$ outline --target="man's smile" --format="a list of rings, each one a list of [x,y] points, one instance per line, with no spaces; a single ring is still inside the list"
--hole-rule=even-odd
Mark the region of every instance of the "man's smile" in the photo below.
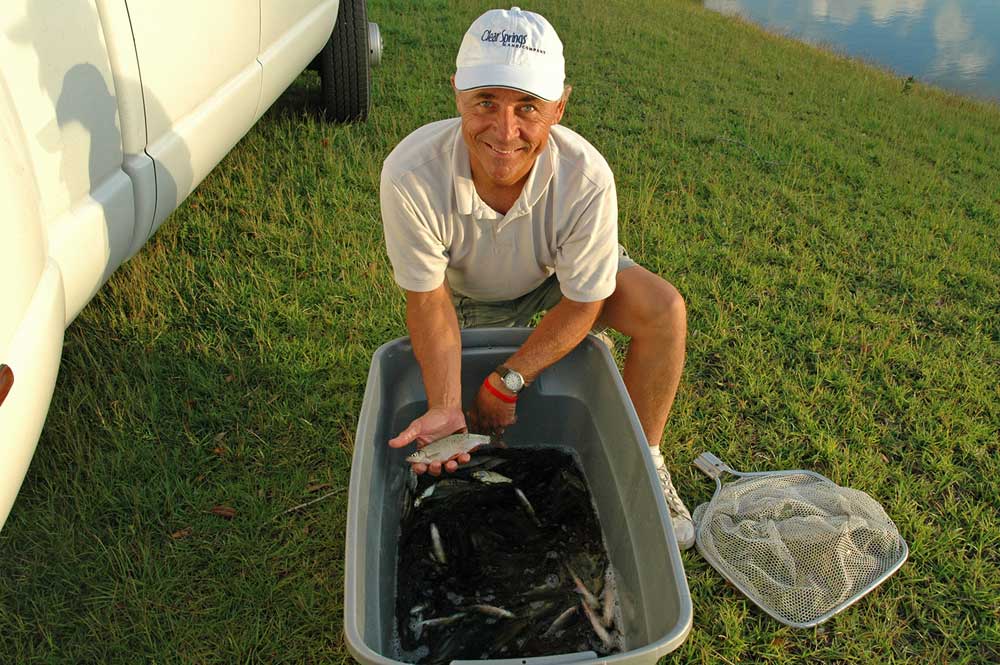
[[[504,149],[496,146],[485,141],[481,141],[485,145],[495,154],[502,157],[507,157],[512,155],[525,149],[524,147],[512,148],[508,148]]]

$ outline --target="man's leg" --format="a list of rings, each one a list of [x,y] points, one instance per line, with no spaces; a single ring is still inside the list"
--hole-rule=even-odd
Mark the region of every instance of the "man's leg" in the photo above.
[[[599,321],[631,338],[625,361],[623,378],[650,446],[659,446],[676,393],[684,364],[686,332],[686,310],[684,301],[677,289],[655,274],[638,265],[618,272],[615,292],[607,299]]]
[[[623,379],[647,439],[670,512],[676,536],[681,549],[688,549],[694,543],[694,529],[689,512],[673,486],[670,475],[663,462],[659,447],[680,380],[684,363],[686,334],[686,307],[683,299],[675,287],[655,274],[638,265],[618,271],[615,291],[606,301],[600,319],[600,324],[613,328],[631,338],[625,360]]]

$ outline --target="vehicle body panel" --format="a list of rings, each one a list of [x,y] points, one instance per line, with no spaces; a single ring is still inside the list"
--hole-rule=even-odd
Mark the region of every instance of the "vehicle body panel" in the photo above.
[[[48,240],[48,251],[61,268],[66,288],[66,322],[71,321],[126,256],[134,227],[131,180],[122,172],[123,153],[111,68],[95,2],[80,0],[12,0],[0,19],[0,32],[6,36],[0,43],[0,56],[12,95],[11,103],[21,121],[31,166],[39,192],[40,218]]]
[[[4,71],[0,72],[0,244],[8,250],[0,264],[0,284],[4,287],[0,317],[0,358],[14,372],[14,382],[0,410],[0,525],[4,522],[25,475],[49,407],[58,369],[65,325],[65,307],[61,273],[54,261],[48,260],[39,190],[35,180],[23,127],[14,110],[11,91],[6,81]]]
[[[150,0],[6,0],[0,19],[0,183],[0,245],[6,253],[0,264],[0,361],[14,372],[14,384],[0,407],[0,527],[4,523],[27,471],[48,411],[61,357],[64,331],[119,265],[139,250],[163,222],[241,138],[328,42],[337,16],[337,0],[176,0],[167,4]]]

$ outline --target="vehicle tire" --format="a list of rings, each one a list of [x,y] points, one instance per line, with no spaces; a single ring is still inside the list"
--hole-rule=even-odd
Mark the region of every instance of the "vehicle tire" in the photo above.
[[[318,56],[321,82],[320,107],[328,121],[345,122],[365,120],[369,109],[371,73],[369,59],[368,28],[366,0],[340,0],[336,22],[330,39]]]

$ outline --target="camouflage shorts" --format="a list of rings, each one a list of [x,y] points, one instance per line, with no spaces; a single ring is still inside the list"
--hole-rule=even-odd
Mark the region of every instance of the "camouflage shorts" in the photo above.
[[[551,308],[559,302],[562,295],[556,275],[552,275],[540,285],[530,292],[513,300],[489,302],[477,301],[457,293],[451,293],[460,328],[499,327],[528,327],[535,315]],[[639,265],[628,256],[624,248],[619,244],[619,256],[618,271]]]

